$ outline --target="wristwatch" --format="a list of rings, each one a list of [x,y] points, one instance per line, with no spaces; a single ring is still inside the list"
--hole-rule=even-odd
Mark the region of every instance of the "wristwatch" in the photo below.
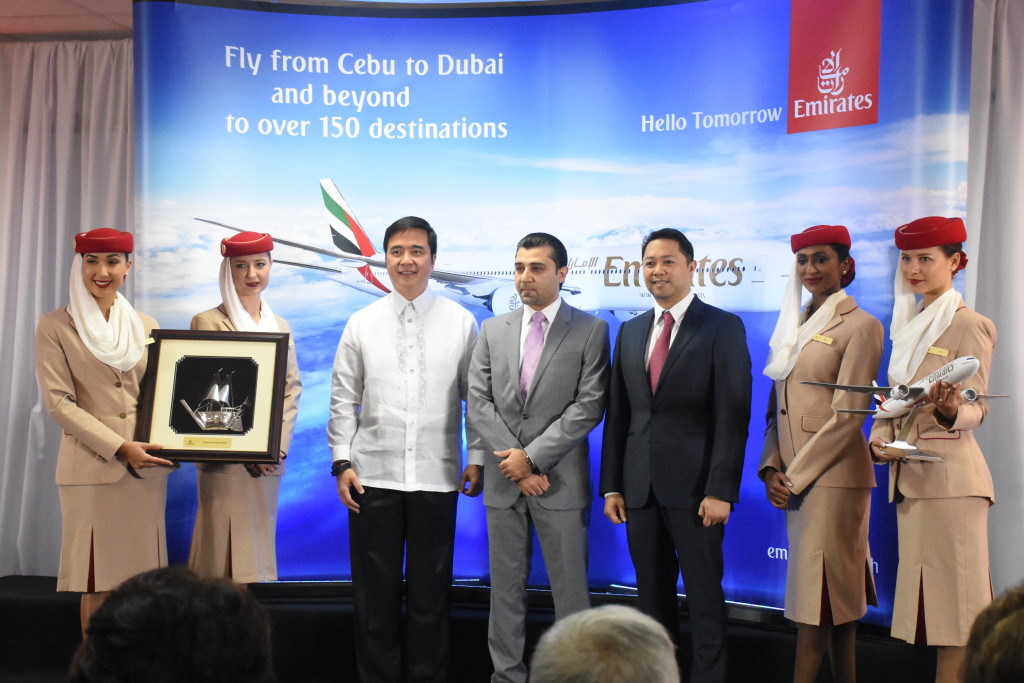
[[[536,474],[540,474],[540,471],[530,456],[531,455],[525,454],[525,460],[528,465],[531,469],[532,473]]]

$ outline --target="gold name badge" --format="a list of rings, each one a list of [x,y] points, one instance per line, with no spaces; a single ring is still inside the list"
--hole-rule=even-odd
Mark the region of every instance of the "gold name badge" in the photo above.
[[[152,337],[147,337],[144,343],[144,345],[150,345],[155,343],[155,339]]]
[[[941,348],[934,346],[930,346],[927,352],[929,354],[936,355],[942,357],[948,357],[950,352],[949,350]]]
[[[811,340],[817,341],[823,343],[827,345],[831,345],[833,343],[834,339],[830,337],[819,334],[814,334]]]
[[[184,438],[183,447],[188,448],[219,449],[227,449],[231,448],[232,439],[225,437],[215,437],[189,436]]]

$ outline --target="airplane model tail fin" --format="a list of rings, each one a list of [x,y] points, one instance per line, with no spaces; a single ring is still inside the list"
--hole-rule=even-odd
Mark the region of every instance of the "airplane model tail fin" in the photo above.
[[[332,180],[323,178],[320,182],[324,204],[328,214],[329,224],[331,230],[332,240],[337,248],[346,253],[359,254],[366,256],[375,256],[377,252],[359,223],[356,219],[351,209],[338,190]]]
[[[873,396],[876,406],[880,406],[885,402],[885,397],[880,393],[874,393]],[[872,386],[878,387],[877,381],[872,379]]]

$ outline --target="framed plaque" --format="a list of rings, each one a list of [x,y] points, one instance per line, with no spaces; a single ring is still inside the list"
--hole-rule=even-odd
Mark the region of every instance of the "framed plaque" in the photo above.
[[[143,391],[140,430],[143,440],[164,446],[155,455],[174,461],[273,464],[279,460],[289,335],[284,333],[230,332],[156,329],[151,332],[154,342],[149,351],[147,378]]]

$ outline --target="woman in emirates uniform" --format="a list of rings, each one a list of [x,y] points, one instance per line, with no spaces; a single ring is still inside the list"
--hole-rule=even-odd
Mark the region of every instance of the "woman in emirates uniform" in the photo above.
[[[919,408],[907,440],[921,451],[943,457],[943,462],[905,460],[884,450],[908,417],[875,420],[871,434],[871,448],[877,460],[890,463],[890,500],[897,504],[899,559],[891,636],[910,642],[937,647],[936,681],[956,681],[973,618],[992,601],[987,534],[988,507],[994,502],[993,482],[983,455],[973,436],[988,410],[987,401],[964,402],[961,390],[967,388],[986,393],[997,330],[989,319],[967,308],[953,285],[953,276],[967,265],[962,246],[967,234],[961,218],[932,217],[918,219],[895,230],[895,243],[900,252],[891,333],[893,348],[888,371],[890,384],[913,383],[958,357],[973,356],[981,363],[977,373],[960,384],[934,383],[926,405]]]
[[[277,580],[276,543],[276,526],[279,486],[296,420],[301,384],[293,342],[290,338],[284,402],[280,463],[276,465],[198,464],[198,508],[188,566],[204,577],[226,577],[240,584]],[[197,314],[190,323],[193,330],[291,332],[287,322],[274,314],[261,295],[270,282],[272,239],[269,234],[243,232],[221,241],[220,289],[222,302],[218,307]]]
[[[56,471],[62,515],[61,559],[56,590],[81,592],[81,622],[84,637],[89,618],[113,589],[129,576],[167,564],[165,528],[166,476],[173,463],[146,453],[162,446],[136,440],[136,422],[141,383],[147,367],[147,346],[151,330],[158,326],[155,319],[135,311],[118,290],[131,268],[132,235],[106,227],[75,235],[69,305],[41,316],[36,329],[36,371],[42,397],[50,415],[63,430]]]
[[[869,397],[801,382],[868,384],[876,378],[883,345],[883,326],[841,289],[854,280],[854,260],[849,254],[851,239],[846,227],[821,225],[791,236],[796,265],[772,340],[769,361],[764,373],[775,380],[769,404],[760,473],[770,504],[785,511],[789,548],[785,603],[785,616],[799,624],[794,682],[815,681],[825,650],[829,651],[834,681],[855,682],[856,621],[866,613],[867,604],[877,604],[872,576],[868,532],[871,493],[875,480],[869,449],[862,430],[864,416],[839,410],[868,408]],[[801,289],[812,295],[802,314],[800,308]]]

